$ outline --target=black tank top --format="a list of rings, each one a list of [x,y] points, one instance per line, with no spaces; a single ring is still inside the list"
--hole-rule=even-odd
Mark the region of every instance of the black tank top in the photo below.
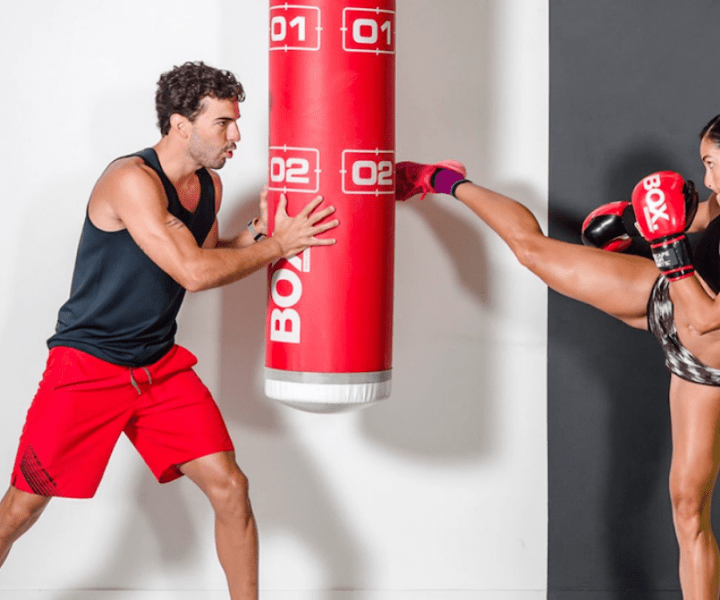
[[[60,309],[55,334],[48,341],[48,347],[63,346],[72,347],[117,365],[136,367],[153,364],[172,348],[177,327],[176,320],[185,292],[179,284],[163,271],[140,249],[126,230],[107,232],[96,228],[86,214],[77,254],[69,299]],[[190,212],[180,203],[176,190],[162,170],[155,150],[149,148],[129,156],[139,156],[161,179],[168,202],[168,211],[182,221],[192,232],[199,246],[204,242],[215,220],[215,192],[211,175],[204,168],[196,171],[201,187],[200,199],[196,211]]]
[[[697,242],[693,247],[692,260],[694,266],[697,272],[713,291],[717,294],[720,292],[720,215],[712,221],[700,236]]]

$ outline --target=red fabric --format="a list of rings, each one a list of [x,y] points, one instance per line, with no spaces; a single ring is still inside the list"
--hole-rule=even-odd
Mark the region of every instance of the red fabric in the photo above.
[[[174,346],[170,352],[157,362],[144,368],[130,368],[112,364],[75,349],[60,347],[51,349],[46,369],[23,428],[11,483],[26,492],[49,496],[88,498],[95,494],[120,433],[126,434],[160,482],[168,482],[182,475],[177,465],[213,453],[233,450],[231,439],[218,408],[209,391],[192,369],[197,360],[193,354],[179,346]]]

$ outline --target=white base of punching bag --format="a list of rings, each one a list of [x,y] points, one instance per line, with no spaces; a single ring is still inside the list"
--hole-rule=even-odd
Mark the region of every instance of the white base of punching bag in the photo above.
[[[265,392],[266,396],[294,408],[315,413],[333,413],[353,410],[364,407],[389,397],[391,390],[391,371],[356,373],[307,373],[274,369],[265,367]]]

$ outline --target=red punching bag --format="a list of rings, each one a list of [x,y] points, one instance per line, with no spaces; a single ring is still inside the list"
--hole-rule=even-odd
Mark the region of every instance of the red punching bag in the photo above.
[[[325,234],[338,240],[334,246],[314,247],[289,260],[280,260],[268,267],[265,390],[266,396],[312,412],[334,412],[366,405],[389,396],[391,384],[394,235],[395,211],[394,202],[395,0],[300,0],[291,3],[270,0],[270,48],[269,215],[274,215],[281,192],[288,196],[288,213],[292,216],[319,193],[326,199],[321,206],[334,205],[341,226]]]

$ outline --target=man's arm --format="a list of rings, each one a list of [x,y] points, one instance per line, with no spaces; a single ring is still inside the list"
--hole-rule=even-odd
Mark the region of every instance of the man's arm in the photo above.
[[[293,218],[286,213],[287,200],[281,197],[276,216],[276,225],[274,235],[259,242],[243,246],[246,238],[241,234],[239,242],[228,247],[198,247],[194,237],[182,221],[168,212],[161,183],[146,168],[130,165],[105,172],[90,201],[107,204],[141,249],[164,271],[189,291],[198,291],[225,285],[248,275],[277,259],[291,257],[310,246],[334,244],[334,239],[321,239],[316,236],[337,226],[337,220],[318,224],[335,210],[331,206],[315,212],[323,200],[319,195],[309,203]],[[213,227],[217,236],[217,223]]]

